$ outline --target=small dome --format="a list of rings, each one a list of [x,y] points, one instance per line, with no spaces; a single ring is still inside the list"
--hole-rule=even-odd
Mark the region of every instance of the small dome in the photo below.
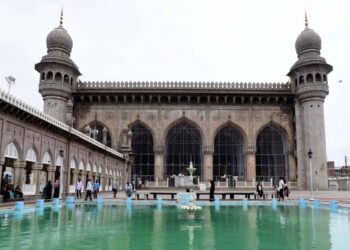
[[[307,28],[305,30],[301,32],[296,41],[295,44],[296,51],[298,55],[307,50],[316,50],[319,52],[321,49],[321,38],[314,30]]]
[[[60,48],[65,50],[69,52],[70,54],[73,46],[73,42],[72,39],[68,33],[63,27],[61,24],[60,26],[51,31],[48,35],[46,40],[47,46],[48,49],[55,48]]]

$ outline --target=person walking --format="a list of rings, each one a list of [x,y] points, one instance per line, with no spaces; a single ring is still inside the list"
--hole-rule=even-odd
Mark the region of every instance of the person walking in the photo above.
[[[96,179],[94,183],[93,188],[94,198],[97,198],[97,196],[99,192],[99,185],[100,187],[98,180]]]
[[[132,186],[128,181],[125,186],[125,190],[127,197],[131,197],[132,193]]]
[[[80,178],[78,178],[78,180],[76,184],[76,192],[77,198],[81,198],[81,194],[83,186],[83,184]]]
[[[210,180],[210,188],[209,201],[211,202],[215,201],[214,195],[215,189],[215,184],[214,180]]]
[[[54,184],[54,194],[53,198],[59,198],[60,183],[59,179],[57,178]]]
[[[92,186],[90,178],[89,178],[87,182],[86,189],[86,195],[85,200],[86,202],[88,197],[89,197],[91,202],[92,200],[92,188],[93,190]]]
[[[119,180],[115,179],[112,185],[112,190],[114,194],[114,198],[116,198],[117,193],[119,186],[118,185],[118,181]]]

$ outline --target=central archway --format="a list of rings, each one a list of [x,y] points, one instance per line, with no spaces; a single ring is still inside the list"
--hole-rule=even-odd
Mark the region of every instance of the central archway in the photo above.
[[[232,180],[233,175],[240,180],[245,180],[246,172],[245,162],[244,145],[244,140],[241,132],[236,128],[231,125],[227,125],[220,130],[217,134],[215,138],[214,145],[213,168],[213,176],[215,180],[220,181],[226,181],[226,179]]]
[[[150,181],[154,181],[154,165],[153,138],[151,132],[146,127],[139,123],[137,123],[131,127],[132,133],[132,149],[134,156],[132,174],[137,176],[137,178],[141,178],[142,182],[146,181],[146,180]]]
[[[166,153],[165,176],[170,176],[182,174],[184,175],[188,175],[186,169],[191,161],[196,169],[195,176],[201,176],[202,152],[202,140],[199,131],[192,125],[186,121],[181,121],[172,127],[168,133],[165,141],[166,145]]]

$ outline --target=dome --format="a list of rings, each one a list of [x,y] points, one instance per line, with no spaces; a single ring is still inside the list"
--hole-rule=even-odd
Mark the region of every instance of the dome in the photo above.
[[[61,24],[60,26],[51,31],[48,35],[46,40],[47,46],[48,49],[55,48],[60,48],[66,50],[70,54],[73,46],[73,42],[72,39],[68,33],[63,27]]]
[[[295,44],[296,51],[298,55],[307,50],[316,50],[319,52],[321,49],[321,38],[314,30],[307,28],[305,30],[301,32],[301,33],[298,37]]]

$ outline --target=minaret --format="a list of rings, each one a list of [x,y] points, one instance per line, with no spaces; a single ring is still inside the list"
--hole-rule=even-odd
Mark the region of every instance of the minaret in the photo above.
[[[310,167],[308,155],[309,148],[313,152],[312,163],[313,184],[314,189],[327,189],[328,187],[326,146],[324,112],[324,101],[329,92],[328,83],[328,74],[332,71],[333,67],[327,63],[325,59],[320,56],[321,46],[321,39],[319,35],[309,27],[307,16],[305,13],[305,28],[298,37],[296,41],[295,46],[298,57],[297,62],[291,67],[290,71],[287,75],[291,78],[292,88],[296,98],[295,107],[296,138],[297,148],[298,180],[300,188],[310,188]]]
[[[62,9],[59,26],[49,33],[46,40],[47,46],[47,55],[43,56],[41,61],[35,65],[35,69],[40,73],[39,91],[43,97],[44,103],[44,113],[54,117],[63,122],[72,125],[72,107],[71,94],[77,81],[79,75],[81,75],[77,66],[70,57],[73,45],[72,39],[68,33],[63,27],[63,11]],[[68,101],[70,104],[67,111],[67,105]]]

